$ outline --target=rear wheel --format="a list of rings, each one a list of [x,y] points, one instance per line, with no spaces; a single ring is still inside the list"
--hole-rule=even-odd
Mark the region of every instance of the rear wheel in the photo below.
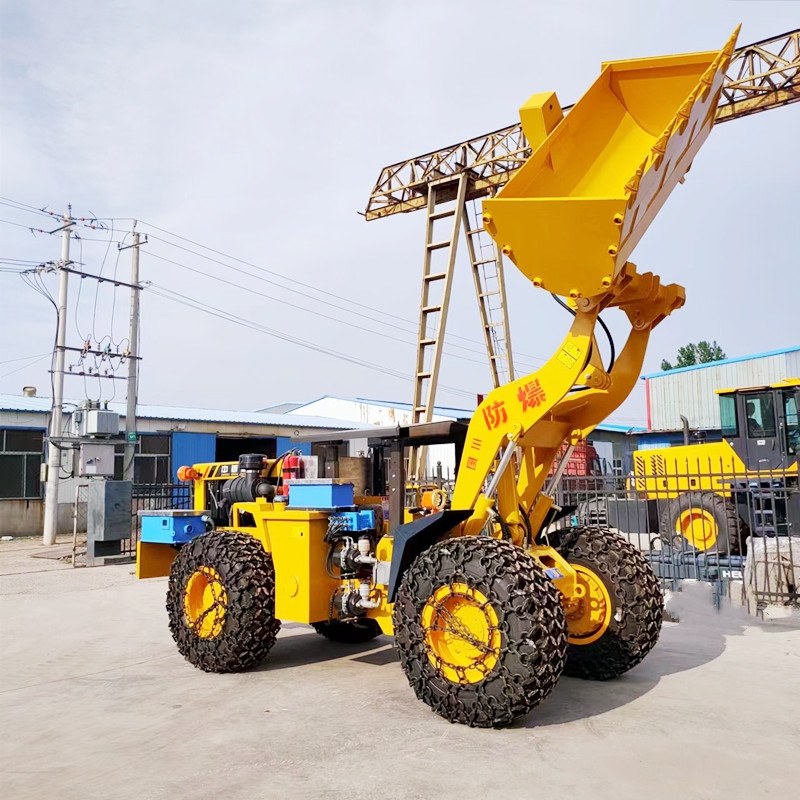
[[[657,642],[663,618],[663,597],[658,579],[642,553],[629,542],[607,529],[591,527],[569,530],[562,538],[561,553],[577,572],[577,589],[575,597],[564,601],[569,642],[565,675],[587,679],[605,680],[617,677],[643,660]]]
[[[744,523],[740,521],[735,506],[725,498],[713,492],[687,492],[669,501],[662,514],[660,525],[662,535],[678,549],[689,549],[701,552],[713,551],[722,554],[739,554],[743,552],[743,541],[749,533]]]
[[[365,618],[361,620],[347,621],[332,620],[328,622],[314,623],[313,626],[318,634],[333,642],[349,644],[357,644],[370,641],[380,635],[382,631],[376,620],[369,618]]]
[[[447,720],[479,727],[502,727],[533,709],[553,691],[563,668],[567,647],[565,617],[559,593],[530,556],[510,543],[483,536],[451,539],[432,546],[416,558],[401,582],[394,610],[395,639],[403,669],[418,698]]]
[[[262,662],[274,643],[281,623],[274,617],[275,595],[275,578],[271,557],[257,540],[245,533],[213,532],[200,536],[184,545],[173,562],[168,586],[167,603],[170,630],[182,655],[195,666],[207,672],[230,672],[243,670]]]

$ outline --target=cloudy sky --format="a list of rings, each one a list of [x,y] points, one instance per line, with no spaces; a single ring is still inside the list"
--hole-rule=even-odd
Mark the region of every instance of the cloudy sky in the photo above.
[[[560,3],[386,0],[303,0],[63,3],[6,0],[2,4],[2,158],[0,238],[0,392],[18,394],[28,384],[49,395],[49,360],[55,317],[51,305],[16,274],[20,267],[59,258],[60,239],[28,230],[57,228],[38,208],[105,220],[106,229],[79,226],[70,254],[88,272],[128,278],[131,219],[150,237],[141,254],[141,279],[153,285],[142,296],[140,403],[254,410],[285,401],[306,402],[324,394],[411,401],[425,215],[407,214],[367,223],[360,215],[382,166],[511,124],[521,103],[533,92],[556,90],[563,105],[577,99],[594,80],[602,60],[717,48],[742,21],[741,45],[798,27],[800,4],[791,0],[654,4],[631,0]],[[800,104],[720,125],[633,255],[640,267],[687,286],[687,305],[655,331],[644,371],[654,371],[685,342],[715,338],[730,357],[796,345],[800,282],[797,201]],[[448,330],[454,335],[442,371],[439,402],[466,408],[490,386],[466,256],[462,247]],[[518,367],[531,371],[556,348],[571,320],[544,292],[536,291],[509,266],[511,331]],[[86,338],[118,346],[127,334],[129,300],[126,291],[72,279],[67,344],[78,346]],[[71,398],[124,399],[124,382],[69,377],[64,392]],[[641,387],[611,421],[641,425],[646,417]],[[606,315],[621,344],[624,329],[613,312]],[[52,274],[42,281],[55,294],[57,278]]]

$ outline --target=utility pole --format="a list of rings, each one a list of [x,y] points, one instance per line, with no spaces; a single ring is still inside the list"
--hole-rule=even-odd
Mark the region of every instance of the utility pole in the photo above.
[[[55,441],[62,435],[62,416],[64,375],[68,288],[70,260],[70,241],[73,224],[70,205],[67,215],[63,217],[64,226],[50,233],[62,232],[62,246],[57,307],[57,326],[55,360],[53,371],[53,401],[51,413],[51,424],[48,445],[47,479],[45,498],[43,541],[44,545],[54,545],[56,540],[58,508],[59,477],[61,465],[61,452]]]
[[[139,311],[139,259],[140,235],[136,230],[136,220],[133,224],[132,260],[131,275],[131,302],[129,336],[129,353],[130,351],[127,385],[127,399],[125,423],[125,429],[126,439],[124,447],[123,468],[123,480],[134,481],[134,467],[136,443],[136,408],[137,402]]]

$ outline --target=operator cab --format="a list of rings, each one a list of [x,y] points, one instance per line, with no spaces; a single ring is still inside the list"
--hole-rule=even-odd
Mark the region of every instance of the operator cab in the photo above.
[[[771,470],[783,470],[800,461],[800,420],[797,415],[800,404],[800,379],[789,379],[773,385],[734,390],[718,390],[719,395],[722,435],[731,445],[745,464],[748,470],[758,471]]]

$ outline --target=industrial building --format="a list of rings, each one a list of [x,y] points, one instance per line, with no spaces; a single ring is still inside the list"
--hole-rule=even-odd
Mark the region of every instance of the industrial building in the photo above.
[[[137,446],[134,465],[134,484],[171,484],[177,481],[176,471],[181,465],[214,461],[236,460],[243,452],[260,452],[272,457],[294,447],[310,453],[310,444],[291,445],[291,438],[306,433],[315,433],[358,427],[358,422],[303,414],[283,415],[274,413],[231,411],[141,405],[137,411]],[[0,395],[0,533],[17,535],[36,535],[41,534],[43,521],[43,487],[40,476],[51,406],[50,398],[27,395]],[[62,479],[59,485],[58,528],[60,532],[71,530],[71,518],[76,482],[72,452],[66,452],[62,461]],[[124,442],[120,439],[116,444],[114,478],[121,479]],[[108,407],[124,419],[125,405],[112,403]],[[65,412],[65,430],[69,424],[69,406]]]
[[[647,430],[637,432],[640,449],[656,448],[684,443],[684,416],[693,434],[697,432],[709,441],[719,441],[721,437],[721,424],[717,391],[727,389],[765,386],[800,376],[800,345],[782,349],[649,374],[642,376],[646,390]]]

